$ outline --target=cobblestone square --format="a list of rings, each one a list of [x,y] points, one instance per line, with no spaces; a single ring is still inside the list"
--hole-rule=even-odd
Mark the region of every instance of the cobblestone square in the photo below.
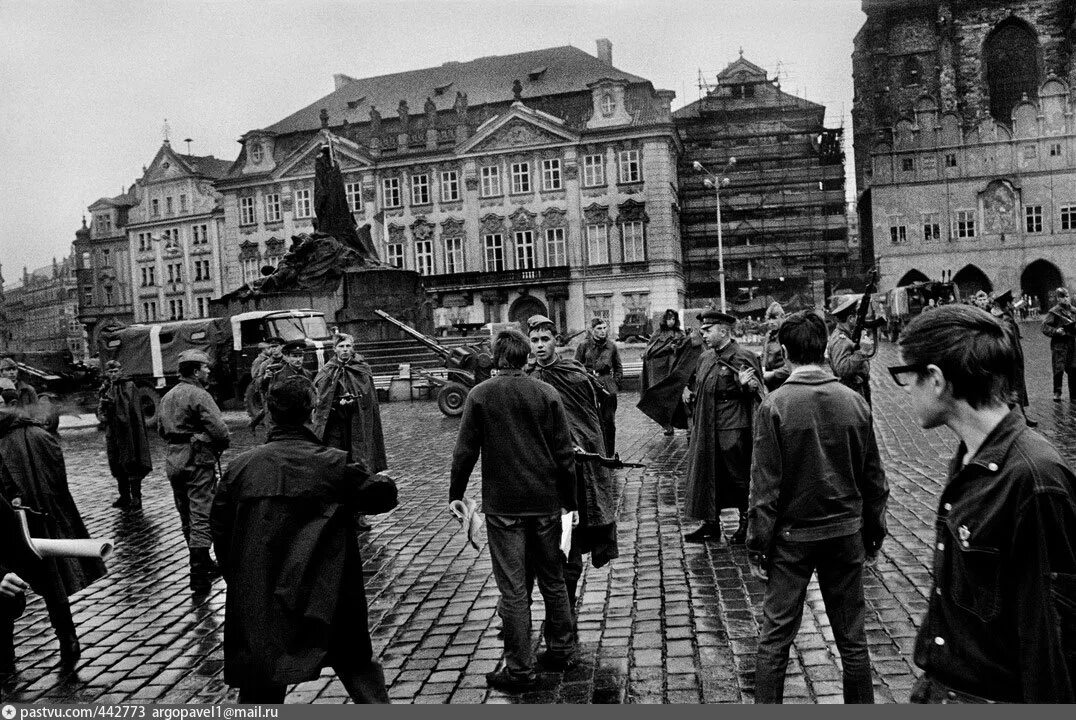
[[[383,404],[382,410],[390,469],[400,488],[399,508],[374,520],[374,530],[362,537],[370,625],[375,652],[384,665],[392,701],[424,703],[696,703],[752,701],[759,612],[765,586],[750,577],[744,550],[684,544],[681,514],[686,438],[682,431],[670,438],[634,408],[638,395],[623,392],[618,408],[618,444],[623,459],[647,463],[646,469],[621,470],[620,557],[600,570],[585,569],[578,626],[585,662],[569,672],[542,674],[536,691],[516,696],[486,689],[484,674],[496,668],[502,650],[495,619],[497,593],[486,548],[476,553],[457,533],[457,524],[446,511],[449,466],[458,421],[441,416],[434,402]],[[41,599],[34,597],[15,630],[19,676],[6,698],[16,702],[233,702],[236,695],[222,680],[222,631],[225,585],[218,579],[210,595],[193,597],[187,586],[187,554],[163,469],[162,446],[154,444],[155,471],[144,481],[145,511],[122,513],[110,507],[116,492],[107,468],[103,435],[92,429],[66,430],[62,437],[72,492],[92,535],[117,540],[107,576],[71,599],[84,652],[75,674],[60,675],[58,648]],[[884,367],[896,362],[894,347],[885,343],[874,362],[875,425],[891,492],[888,513],[889,532],[879,563],[867,576],[868,636],[878,702],[905,702],[916,675],[910,653],[929,589],[934,506],[955,441],[947,431],[922,431],[911,416],[904,392],[890,381]],[[788,671],[786,702],[823,703],[841,702],[840,665],[819,591],[813,584]],[[1045,343],[1035,326],[1024,324],[1032,415],[1070,463],[1076,462],[1076,407],[1051,401]],[[289,703],[341,703],[347,694],[329,669],[319,680],[292,687]],[[229,413],[234,445],[224,460],[257,441],[246,428],[245,415]],[[477,473],[468,493],[478,499]],[[536,593],[535,612],[540,619],[541,599]]]

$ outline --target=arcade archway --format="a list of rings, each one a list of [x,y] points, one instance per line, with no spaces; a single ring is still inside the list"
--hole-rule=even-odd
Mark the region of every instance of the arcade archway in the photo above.
[[[896,285],[900,287],[909,285],[915,282],[926,282],[930,279],[923,273],[916,269],[911,269],[903,275]]]
[[[546,305],[536,297],[528,294],[529,295],[522,295],[513,302],[509,311],[509,321],[520,323],[521,327],[525,325],[527,319],[534,315],[548,315],[548,311]]]
[[[1034,306],[1041,311],[1045,311],[1053,304],[1056,289],[1064,284],[1062,272],[1052,263],[1043,259],[1038,259],[1029,264],[1021,274],[1020,282],[1021,290],[1024,294],[1032,296]]]
[[[969,298],[981,290],[990,293],[993,289],[992,283],[982,270],[976,266],[968,264],[953,276],[952,281],[958,288],[961,298]]]

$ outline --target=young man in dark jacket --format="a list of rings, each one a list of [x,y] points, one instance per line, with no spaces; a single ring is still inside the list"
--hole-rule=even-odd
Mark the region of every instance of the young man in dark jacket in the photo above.
[[[915,318],[898,340],[902,365],[889,368],[894,380],[908,390],[917,419],[923,428],[947,427],[961,440],[939,499],[933,560],[934,584],[916,642],[914,660],[924,673],[912,691],[911,701],[929,703],[983,702],[1076,703],[1076,478],[1057,452],[1042,436],[1026,426],[1018,409],[1008,408],[1008,380],[1015,353],[1004,327],[987,313],[966,305],[947,305]]]
[[[388,507],[371,508],[380,512],[395,504],[395,493],[389,484],[367,484],[368,473],[360,466],[349,462],[345,451],[324,446],[307,426],[316,400],[313,386],[305,378],[295,377],[272,385],[266,399],[272,422],[266,443],[237,456],[229,465],[215,497],[210,518],[214,543],[227,588],[224,631],[225,681],[240,688],[240,703],[283,703],[288,685],[318,678],[322,667],[332,666],[352,699],[358,703],[388,703],[382,667],[374,659],[368,627],[362,563],[353,528],[354,516],[368,502],[385,502],[385,498],[371,497],[378,487],[389,493]]]
[[[756,666],[756,703],[781,703],[789,650],[800,625],[808,583],[815,571],[842,661],[845,703],[873,703],[873,691],[866,637],[863,575],[864,559],[876,557],[885,534],[884,514],[888,491],[873,430],[870,408],[859,394],[842,384],[823,363],[827,339],[825,321],[814,312],[797,313],[784,321],[777,335],[792,371],[786,381],[762,402],[756,416],[752,458],[747,546],[752,575],[768,582]]]
[[[477,385],[467,396],[453,458],[449,501],[462,500],[474,465],[482,455],[482,510],[485,514],[494,576],[501,596],[499,611],[504,622],[505,667],[486,676],[489,686],[513,692],[531,687],[535,681],[534,660],[531,642],[531,616],[527,577],[535,577],[545,602],[546,664],[571,665],[576,653],[571,614],[563,574],[563,555],[560,550],[562,516],[577,509],[573,442],[563,402],[554,387],[527,376],[523,371],[530,349],[529,340],[516,330],[500,332],[494,343],[494,363],[500,374]]]

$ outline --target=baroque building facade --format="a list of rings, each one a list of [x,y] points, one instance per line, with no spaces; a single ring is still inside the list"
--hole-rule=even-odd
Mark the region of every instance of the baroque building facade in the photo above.
[[[573,47],[558,47],[364,79],[338,75],[334,92],[269,127],[244,133],[239,158],[216,186],[224,201],[223,273],[225,292],[255,280],[265,265],[275,265],[291,235],[312,231],[314,156],[329,142],[343,173],[348,199],[358,224],[369,223],[383,262],[418,272],[435,308],[435,323],[442,328],[523,319],[537,313],[550,315],[563,328],[581,328],[590,317],[604,317],[615,326],[629,313],[682,306],[684,285],[676,214],[678,141],[669,111],[673,93],[611,66],[611,43],[600,40],[597,58]]]
[[[721,230],[728,300],[771,294],[786,298],[800,293],[808,303],[822,303],[831,290],[846,283],[850,272],[842,129],[824,126],[825,107],[787,93],[763,69],[741,56],[717,75],[717,85],[698,100],[672,113],[684,148],[679,163],[680,189],[680,220],[688,295],[696,304],[719,295],[717,200],[714,187],[703,184],[708,176],[692,167],[698,161],[710,172],[728,178],[728,184],[720,190]],[[722,171],[733,157],[736,164]]]
[[[952,279],[965,294],[981,289],[1030,294],[1041,308],[1053,303],[1053,289],[1076,282],[1076,4],[1068,0],[979,1],[863,0],[868,19],[856,38],[853,56],[856,175],[861,194],[859,206],[865,255],[879,264],[884,288],[924,279]]]
[[[134,322],[131,257],[126,229],[130,209],[135,203],[133,189],[111,198],[103,197],[89,206],[90,220],[88,226],[84,215],[81,228],[76,231],[73,245],[78,289],[79,320],[86,329],[90,354],[96,355],[98,331],[113,324],[127,325]]]
[[[224,215],[219,196],[212,183],[224,175],[232,163],[212,157],[176,153],[166,139],[152,161],[132,188],[133,202],[128,211],[126,233],[130,257],[130,282],[133,289],[133,314],[137,322],[209,317],[209,300],[220,296],[223,290],[220,245]]]

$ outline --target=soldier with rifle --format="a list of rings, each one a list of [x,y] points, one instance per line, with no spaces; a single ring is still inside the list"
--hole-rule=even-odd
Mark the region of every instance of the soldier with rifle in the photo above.
[[[1057,303],[1049,310],[1042,324],[1042,333],[1050,338],[1053,380],[1053,398],[1055,402],[1060,402],[1062,398],[1061,394],[1064,374],[1068,375],[1070,400],[1076,401],[1076,315],[1067,288],[1061,287],[1056,290]]]
[[[832,301],[830,314],[838,324],[830,335],[826,350],[826,356],[834,373],[843,384],[859,393],[871,405],[870,376],[870,359],[876,353],[876,336],[862,336],[868,324],[867,316],[876,273],[872,269],[862,298],[835,296]]]

